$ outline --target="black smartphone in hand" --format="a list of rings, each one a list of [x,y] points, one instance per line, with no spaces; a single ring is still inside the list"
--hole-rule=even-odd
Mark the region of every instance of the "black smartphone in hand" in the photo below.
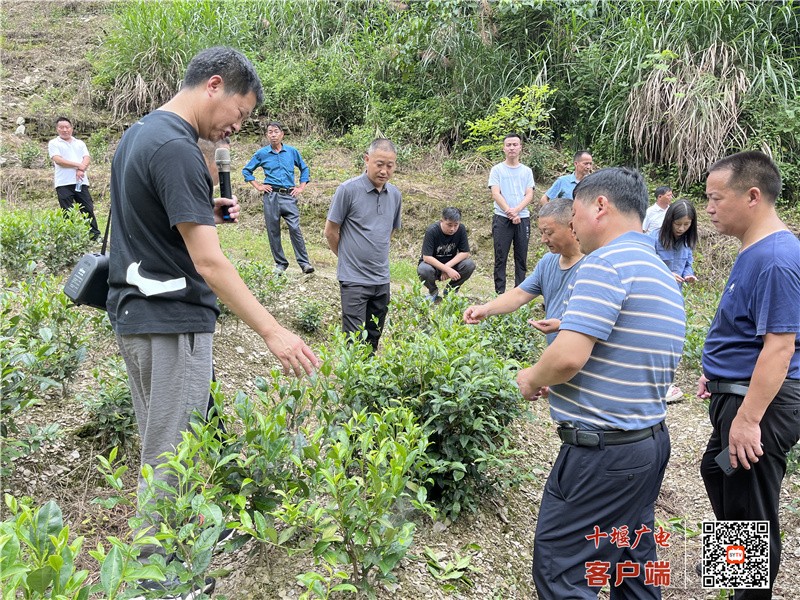
[[[735,467],[731,464],[730,457],[730,448],[731,447],[727,446],[716,456],[714,460],[726,476],[729,476],[736,472],[739,468],[739,464]]]

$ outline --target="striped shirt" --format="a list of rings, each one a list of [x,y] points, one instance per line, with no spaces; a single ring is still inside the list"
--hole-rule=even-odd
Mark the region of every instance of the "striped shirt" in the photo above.
[[[554,420],[586,429],[640,429],[660,423],[666,416],[665,396],[681,357],[685,332],[685,316],[683,299],[673,276],[655,252],[651,240],[643,234],[630,231],[593,252],[585,258],[578,271],[560,329],[582,333],[597,338],[588,362],[569,382],[551,387],[550,396],[551,415]]]

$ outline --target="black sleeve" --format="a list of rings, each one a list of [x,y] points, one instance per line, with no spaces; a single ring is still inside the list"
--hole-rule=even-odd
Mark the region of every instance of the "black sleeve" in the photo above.
[[[465,252],[469,253],[470,251],[468,240],[468,236],[466,228],[463,224],[459,227],[458,231],[457,252]]]
[[[435,231],[434,227],[430,227],[426,230],[425,234],[422,247],[422,256],[434,256],[436,247]]]

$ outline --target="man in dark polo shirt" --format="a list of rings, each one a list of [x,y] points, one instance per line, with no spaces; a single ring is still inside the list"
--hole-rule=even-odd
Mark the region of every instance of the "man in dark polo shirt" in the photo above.
[[[389,182],[396,166],[397,154],[394,146],[389,139],[375,139],[364,157],[366,172],[341,184],[336,190],[327,217],[324,234],[331,249],[338,257],[337,276],[340,283],[342,310],[342,328],[345,333],[355,332],[363,327],[366,331],[366,338],[375,352],[381,335],[390,299],[389,247],[392,232],[401,226],[401,195],[399,190]]]

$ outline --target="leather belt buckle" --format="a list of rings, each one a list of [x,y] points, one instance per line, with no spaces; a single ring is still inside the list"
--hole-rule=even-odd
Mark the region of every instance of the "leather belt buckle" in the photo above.
[[[578,429],[570,427],[558,427],[557,431],[560,438],[563,442],[573,445],[578,445],[578,438],[577,440]]]

